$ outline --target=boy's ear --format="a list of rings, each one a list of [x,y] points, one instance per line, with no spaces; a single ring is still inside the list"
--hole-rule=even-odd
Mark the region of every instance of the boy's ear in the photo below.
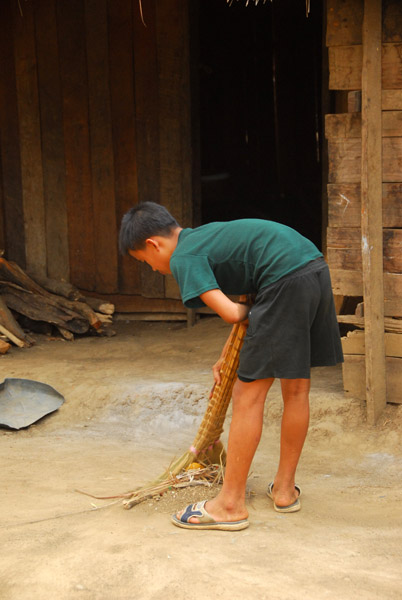
[[[146,246],[149,248],[151,247],[155,249],[159,249],[159,241],[153,238],[147,238],[145,241]]]

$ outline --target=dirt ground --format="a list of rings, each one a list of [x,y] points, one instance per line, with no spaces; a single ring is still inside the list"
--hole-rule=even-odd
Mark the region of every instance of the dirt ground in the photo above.
[[[343,396],[341,368],[314,369],[312,374],[311,425],[296,480],[303,490],[301,512],[282,516],[275,512],[264,492],[276,469],[281,409],[279,386],[275,383],[266,405],[264,433],[250,472],[248,498],[251,525],[246,531],[234,532],[180,530],[170,523],[170,514],[189,502],[211,497],[217,490],[198,487],[169,493],[158,501],[149,501],[125,511],[120,501],[92,499],[75,490],[110,496],[136,488],[157,476],[192,443],[205,410],[212,379],[210,370],[230,330],[219,318],[204,318],[189,330],[184,323],[148,323],[122,320],[115,323],[118,334],[112,338],[87,337],[68,342],[37,336],[37,344],[29,349],[16,349],[0,358],[0,381],[7,377],[27,378],[50,384],[66,398],[62,408],[23,431],[0,430],[1,460],[0,598],[6,600],[133,600],[195,600],[252,598],[257,600],[402,599],[402,435],[402,406],[388,405],[376,428],[366,425],[363,402]],[[223,438],[227,439],[230,409]]]

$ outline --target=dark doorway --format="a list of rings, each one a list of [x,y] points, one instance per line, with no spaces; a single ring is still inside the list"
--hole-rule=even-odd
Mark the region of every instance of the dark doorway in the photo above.
[[[322,143],[321,120],[321,71],[322,15],[321,3],[315,3],[307,19],[304,0],[277,0],[258,3],[234,0],[230,6],[226,0],[202,1],[198,2],[200,155],[201,169],[201,219],[203,223],[219,220],[253,217],[275,220],[293,227],[321,246],[321,147]]]

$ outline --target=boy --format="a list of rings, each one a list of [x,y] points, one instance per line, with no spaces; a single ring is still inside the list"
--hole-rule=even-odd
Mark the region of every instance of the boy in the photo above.
[[[295,473],[308,429],[309,411],[310,367],[335,365],[343,360],[339,331],[334,306],[329,271],[321,253],[311,242],[289,227],[274,222],[252,219],[207,224],[193,229],[183,229],[163,206],[145,201],[133,208],[123,217],[119,241],[120,251],[146,263],[163,274],[172,273],[178,283],[184,305],[193,308],[207,305],[227,322],[236,323],[248,319],[248,329],[241,352],[237,378],[232,393],[233,409],[229,435],[224,483],[218,496],[212,500],[191,505],[172,517],[173,523],[183,528],[241,530],[249,525],[245,496],[248,473],[261,436],[265,398],[275,378],[280,378],[284,407],[281,428],[280,460],[275,479],[269,484],[267,493],[277,512],[295,512],[300,510],[300,487],[295,484]],[[251,308],[243,303],[232,301],[228,296],[235,294],[254,294],[255,302]],[[221,357],[213,368],[215,382],[220,382]]]

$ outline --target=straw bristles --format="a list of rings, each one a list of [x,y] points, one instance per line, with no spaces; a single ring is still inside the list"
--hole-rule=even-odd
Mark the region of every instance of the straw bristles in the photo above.
[[[191,448],[171,464],[163,474],[147,486],[131,493],[124,494],[125,499],[123,503],[124,508],[128,509],[148,498],[161,493],[171,487],[174,480],[195,460],[222,470],[226,454],[223,446],[219,439],[223,429],[223,425],[230,400],[239,362],[239,355],[247,328],[244,323],[237,323],[233,328],[228,343],[221,370],[221,383],[214,386],[205,414]],[[193,473],[193,479],[197,477],[197,473]]]

